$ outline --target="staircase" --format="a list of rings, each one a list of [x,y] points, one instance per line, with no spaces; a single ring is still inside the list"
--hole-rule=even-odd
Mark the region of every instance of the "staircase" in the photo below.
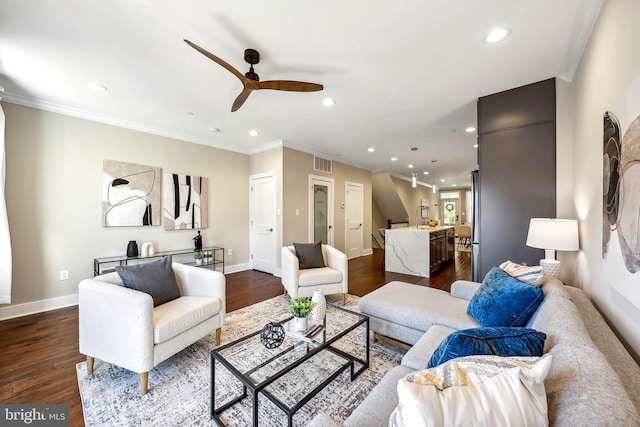
[[[409,216],[407,209],[403,203],[396,187],[392,180],[391,176],[387,173],[378,173],[372,175],[372,194],[373,202],[378,208],[385,220],[389,219],[393,222],[399,222],[406,221]],[[386,224],[374,224],[376,228],[386,227]]]

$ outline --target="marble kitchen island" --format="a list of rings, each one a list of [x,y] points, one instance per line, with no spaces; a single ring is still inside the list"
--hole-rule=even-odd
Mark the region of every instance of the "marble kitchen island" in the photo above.
[[[455,247],[454,238],[455,228],[451,226],[439,226],[433,227],[421,226],[417,228],[412,227],[389,229],[385,230],[385,267],[386,271],[425,277],[430,277],[431,272],[443,264],[453,259]]]

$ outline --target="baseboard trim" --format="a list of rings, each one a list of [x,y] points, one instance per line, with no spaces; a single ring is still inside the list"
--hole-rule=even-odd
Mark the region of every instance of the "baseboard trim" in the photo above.
[[[78,304],[78,294],[73,294],[64,296],[25,303],[5,306],[7,307],[0,307],[0,321],[23,316],[39,313],[71,306]],[[250,270],[250,266],[249,263],[244,263],[229,266],[225,266],[225,273],[231,273]]]
[[[373,253],[373,249],[371,248],[367,248],[369,249],[364,249],[362,252],[362,256],[366,256],[374,254]]]
[[[242,263],[244,264],[229,265],[225,265],[225,274],[243,271],[250,270],[251,268],[249,263]]]
[[[64,296],[25,303],[6,306],[0,308],[0,321],[33,314],[62,308],[79,304],[78,303],[78,294],[74,294]]]

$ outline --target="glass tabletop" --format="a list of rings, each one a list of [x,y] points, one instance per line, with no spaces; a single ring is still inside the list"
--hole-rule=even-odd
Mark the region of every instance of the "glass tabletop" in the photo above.
[[[338,340],[361,324],[366,321],[366,316],[334,306],[328,305],[324,323],[309,321],[309,327],[319,323],[325,328],[319,333],[307,340],[301,339],[288,333],[290,326],[286,323],[291,319],[286,319],[280,323],[284,325],[285,331],[285,338],[281,345],[273,349],[268,349],[261,343],[260,330],[212,351],[213,356],[244,377],[247,382],[256,386],[279,375],[301,360],[306,358],[312,352],[317,352]]]

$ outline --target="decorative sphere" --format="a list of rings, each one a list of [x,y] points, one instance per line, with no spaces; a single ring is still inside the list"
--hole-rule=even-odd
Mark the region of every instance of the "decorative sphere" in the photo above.
[[[285,337],[285,332],[284,328],[281,324],[274,322],[270,322],[263,327],[261,333],[261,343],[268,349],[272,349],[277,347],[281,345]]]

